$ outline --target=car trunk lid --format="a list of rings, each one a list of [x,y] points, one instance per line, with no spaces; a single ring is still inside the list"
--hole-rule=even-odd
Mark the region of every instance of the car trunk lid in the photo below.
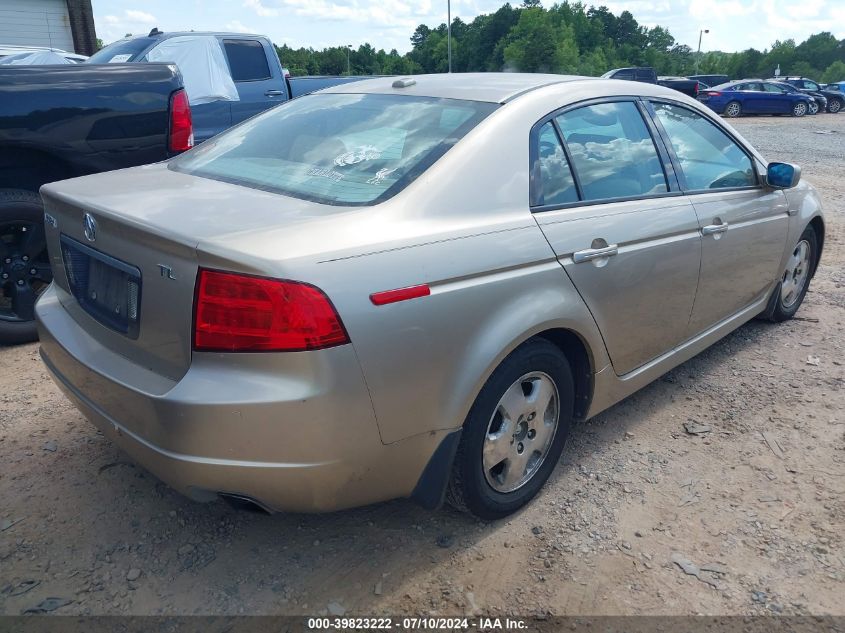
[[[196,241],[186,236],[165,233],[101,205],[95,195],[83,200],[63,195],[52,189],[42,190],[51,264],[61,303],[85,330],[106,347],[160,374],[176,380],[185,374],[190,363],[193,291],[197,270]]]

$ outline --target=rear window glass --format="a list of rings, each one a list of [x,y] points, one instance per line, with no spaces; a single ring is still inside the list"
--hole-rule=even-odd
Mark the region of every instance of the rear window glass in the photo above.
[[[144,37],[117,41],[102,49],[88,59],[87,63],[99,64],[112,63],[119,63],[136,61],[140,54],[150,45],[153,40]]]
[[[368,94],[316,94],[299,98],[256,117],[171,161],[170,168],[185,173],[279,193],[327,204],[359,206],[382,202],[402,190],[496,108],[496,104],[461,100]]]

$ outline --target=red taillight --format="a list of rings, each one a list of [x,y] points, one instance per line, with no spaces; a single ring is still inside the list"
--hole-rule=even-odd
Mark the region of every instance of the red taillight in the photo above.
[[[195,304],[193,349],[199,351],[244,352],[255,351],[296,351],[315,350],[348,343],[349,339],[341,320],[329,299],[320,289],[305,283],[201,269],[198,276]]]
[[[717,91],[709,91],[705,93],[707,96],[712,97],[722,96],[722,93]]]
[[[170,119],[169,148],[171,152],[182,152],[192,148],[194,144],[191,109],[185,90],[181,89],[173,93],[171,97],[170,110]]]

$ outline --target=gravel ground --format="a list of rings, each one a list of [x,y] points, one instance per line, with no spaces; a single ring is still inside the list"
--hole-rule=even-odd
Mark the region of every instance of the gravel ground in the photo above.
[[[385,613],[448,614],[845,614],[845,554],[842,528],[845,521],[845,415],[843,339],[845,284],[843,265],[845,114],[812,117],[740,119],[734,125],[768,157],[797,162],[823,195],[829,220],[823,262],[797,319],[779,326],[754,321],[620,404],[576,429],[555,475],[534,503],[511,519],[486,525],[448,509],[430,514],[405,500],[324,516],[264,515],[234,511],[222,503],[201,505],[182,498],[132,463],[80,416],[51,383],[33,345],[0,349],[0,615],[40,608],[63,614],[362,614]],[[705,433],[689,435],[685,422],[710,427]]]

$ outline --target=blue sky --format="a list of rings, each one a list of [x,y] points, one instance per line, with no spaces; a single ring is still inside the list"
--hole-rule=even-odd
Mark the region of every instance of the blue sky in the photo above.
[[[433,26],[446,21],[446,0],[92,0],[98,36],[108,43],[128,33],[147,33],[154,25],[164,30],[223,30],[266,34],[278,43],[319,48],[335,45],[370,43],[377,48],[396,49],[404,53],[410,48],[409,37],[419,23]],[[732,51],[753,47],[763,50],[777,39],[794,38],[798,43],[812,33],[828,29],[839,39],[845,38],[845,0],[628,0],[588,1],[584,4],[606,5],[617,14],[627,8],[641,24],[667,26],[678,42],[697,48],[699,29],[709,29],[702,42],[702,50],[718,49]],[[452,14],[468,21],[479,14],[495,11],[505,0],[452,0]],[[522,0],[512,0],[517,6]]]

